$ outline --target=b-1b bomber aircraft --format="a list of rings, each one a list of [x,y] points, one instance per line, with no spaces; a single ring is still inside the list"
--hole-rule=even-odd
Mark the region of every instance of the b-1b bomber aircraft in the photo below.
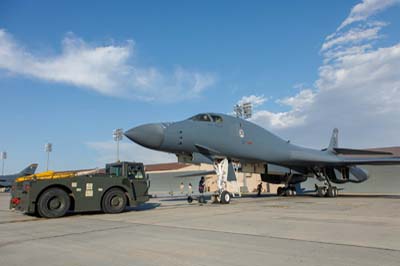
[[[369,173],[358,165],[383,165],[400,164],[400,157],[394,157],[392,153],[368,150],[347,149],[338,147],[338,129],[334,129],[328,148],[320,150],[310,149],[294,145],[284,140],[265,129],[247,120],[223,114],[213,113],[202,113],[182,121],[170,123],[155,123],[142,125],[132,128],[124,133],[129,139],[147,148],[176,154],[179,162],[198,164],[203,163],[213,164],[218,178],[218,199],[223,203],[229,203],[232,193],[226,190],[225,182],[236,180],[233,165],[239,165],[239,171],[250,173],[260,173],[262,181],[277,184],[284,184],[285,186],[278,189],[278,195],[295,195],[295,185],[305,181],[309,178],[314,177],[323,182],[323,186],[317,186],[317,195],[321,196],[336,197],[338,193],[338,188],[332,184],[341,184],[350,182],[359,183],[366,181],[369,177]]]
[[[27,167],[20,172],[15,174],[7,175],[0,175],[0,187],[4,187],[9,188],[12,186],[12,182],[17,178],[23,176],[34,174],[38,166],[39,165],[35,163],[33,164],[32,164]]]

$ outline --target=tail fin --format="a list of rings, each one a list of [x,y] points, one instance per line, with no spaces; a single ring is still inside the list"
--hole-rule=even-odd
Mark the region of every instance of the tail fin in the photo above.
[[[20,176],[23,176],[30,175],[34,174],[38,166],[38,164],[32,164],[30,165],[20,172]]]
[[[338,148],[338,138],[339,130],[336,128],[334,128],[332,134],[329,145],[327,149],[328,151],[335,152],[335,148]]]

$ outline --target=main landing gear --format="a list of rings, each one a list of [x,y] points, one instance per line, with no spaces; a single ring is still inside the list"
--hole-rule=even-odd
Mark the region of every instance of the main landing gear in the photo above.
[[[289,174],[285,177],[287,177],[284,187],[279,187],[277,190],[277,195],[280,196],[295,196],[296,194],[296,190],[294,185],[290,183],[292,179],[293,175],[291,174]]]
[[[330,183],[327,185],[320,186],[316,185],[316,195],[319,197],[337,197],[338,195],[338,188],[334,186],[333,187]]]
[[[332,184],[329,179],[326,175],[320,172],[314,171],[316,177],[319,181],[323,181],[325,185],[319,186],[316,184],[315,183],[315,187],[316,195],[319,197],[332,197],[330,198],[337,197],[338,195],[338,189],[336,186],[332,186]]]
[[[278,187],[277,191],[277,195],[280,196],[294,196],[296,195],[296,191],[294,186],[286,186],[284,187]]]

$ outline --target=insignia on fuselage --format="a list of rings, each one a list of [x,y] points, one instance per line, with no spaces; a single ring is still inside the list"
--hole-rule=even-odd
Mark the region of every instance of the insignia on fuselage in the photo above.
[[[241,127],[239,130],[239,136],[242,138],[244,138],[245,134],[243,129]]]

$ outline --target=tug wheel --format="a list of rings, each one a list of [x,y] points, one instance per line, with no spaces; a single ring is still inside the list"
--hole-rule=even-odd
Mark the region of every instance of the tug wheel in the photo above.
[[[37,211],[39,216],[47,218],[56,218],[64,216],[70,208],[70,198],[68,194],[63,189],[57,188],[50,188],[43,192],[43,194],[39,198],[37,205]]]
[[[105,193],[102,200],[102,210],[106,213],[120,213],[125,210],[127,203],[127,199],[125,193],[121,189],[117,188],[112,188]]]

